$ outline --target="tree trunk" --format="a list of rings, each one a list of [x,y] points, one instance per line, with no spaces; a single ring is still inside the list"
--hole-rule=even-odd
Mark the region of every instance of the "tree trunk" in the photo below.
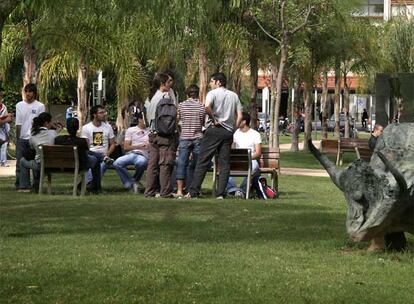
[[[254,128],[258,127],[257,114],[257,95],[258,73],[258,59],[254,51],[254,47],[252,47],[250,52],[250,56],[249,60],[250,62],[250,108],[251,122],[250,126]]]
[[[276,82],[278,71],[276,64],[272,64],[271,67],[271,73],[272,77],[271,86],[271,90],[270,103],[269,101],[270,107],[270,115],[269,119],[270,119],[269,140],[269,145],[270,147],[274,147],[274,136],[273,138],[274,130],[275,125],[274,127],[275,116],[274,118],[275,113],[274,111],[275,105],[273,101],[275,100],[276,90]]]
[[[200,100],[204,105],[206,95],[207,93],[207,82],[208,84],[207,77],[207,60],[205,46],[202,44],[200,44],[199,49],[199,83],[200,91],[199,98],[200,96]]]
[[[24,67],[23,82],[23,87],[28,84],[31,83],[37,84],[36,54],[34,47],[32,37],[32,24],[31,20],[28,16],[26,19],[27,25],[26,30],[27,30],[23,48]]]
[[[274,138],[272,147],[279,147],[279,131],[278,124],[280,109],[281,98],[282,90],[283,76],[288,54],[287,47],[288,43],[285,39],[281,46],[281,52],[279,65],[277,73],[276,84],[276,91],[274,95],[275,99],[272,103],[274,103],[274,120],[272,121],[274,125],[273,133],[269,136]]]
[[[347,138],[351,137],[350,136],[350,131],[349,116],[349,112],[350,92],[350,88],[347,82],[347,70],[346,61],[344,64],[344,72],[343,76],[344,86],[344,105],[345,119],[346,117],[345,124],[344,137]]]
[[[322,119],[321,123],[322,131],[322,138],[327,140],[328,136],[328,127],[327,123],[328,117],[328,103],[327,105],[328,99],[328,73],[326,69],[325,69],[323,73],[322,89],[321,102]]]
[[[17,6],[21,1],[22,0],[1,0],[0,3],[0,49],[2,45],[2,33],[4,24],[6,20],[10,14]]]
[[[303,149],[304,151],[308,151],[309,150],[308,145],[308,140],[312,140],[312,84],[309,80],[304,83],[304,103],[305,111],[304,132],[304,145]]]
[[[116,124],[118,132],[118,134],[123,130],[130,126],[128,126],[128,120],[126,116],[126,110],[129,103],[129,99],[128,96],[118,96],[117,115]]]
[[[294,119],[295,120],[291,122],[295,124],[294,132],[293,130],[292,134],[292,138],[291,151],[295,152],[299,151],[299,144],[300,124],[301,120],[300,103],[300,99],[301,85],[302,81],[298,78],[298,82],[295,88],[295,99],[293,105]]]
[[[77,87],[78,107],[77,111],[78,113],[78,117],[80,125],[80,127],[84,125],[86,123],[87,117],[88,106],[87,85],[87,69],[86,60],[84,56],[82,56],[78,67],[78,80]]]
[[[339,60],[336,60],[335,67],[335,86],[334,107],[334,115],[335,119],[334,138],[339,140],[340,136],[340,120],[339,122],[340,116],[340,97],[341,75],[340,64]]]

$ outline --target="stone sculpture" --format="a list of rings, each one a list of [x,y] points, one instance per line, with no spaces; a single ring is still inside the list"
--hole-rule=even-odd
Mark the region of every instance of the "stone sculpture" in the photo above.
[[[389,233],[402,232],[414,233],[414,123],[391,124],[384,129],[383,135],[379,138],[373,155],[370,162],[356,160],[345,169],[339,169],[309,141],[309,146],[312,153],[324,167],[337,187],[344,193],[348,206],[346,225],[348,233],[353,241],[365,241],[377,238],[382,238]]]

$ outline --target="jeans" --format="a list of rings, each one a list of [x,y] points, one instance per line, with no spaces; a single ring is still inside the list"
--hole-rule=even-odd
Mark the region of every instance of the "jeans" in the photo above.
[[[131,188],[134,182],[138,182],[142,176],[146,168],[147,168],[148,160],[145,156],[137,153],[131,152],[127,154],[116,159],[116,160],[113,164],[113,166],[117,172],[119,176],[124,187],[127,189]],[[129,175],[127,167],[129,165],[135,165],[135,173],[133,177]]]
[[[6,164],[7,162],[7,148],[8,142],[4,142],[1,146],[0,151],[0,163],[2,164]]]
[[[211,161],[217,150],[218,154],[218,163],[220,167],[220,171],[216,196],[224,196],[230,172],[230,153],[233,140],[233,133],[220,126],[212,126],[207,128],[204,134],[201,144],[200,153],[194,174],[194,177],[190,187],[190,194],[193,198],[199,196],[202,183],[208,170],[211,165]]]
[[[104,173],[106,169],[106,165],[103,161],[104,156],[101,154],[90,151],[88,151],[88,161],[87,165],[90,170],[88,171],[87,176],[87,183],[91,185],[90,190],[95,193],[100,192],[101,190],[101,186],[102,170]]]
[[[182,139],[180,140],[178,149],[179,149],[177,164],[176,179],[181,180],[186,180],[187,171],[189,164],[190,152],[192,155],[192,164],[196,165],[200,151],[201,139],[202,138],[192,139],[193,140]]]
[[[242,182],[238,188],[234,178],[230,176],[228,183],[227,182],[226,193],[228,194],[233,193],[237,191],[242,191],[245,195],[247,191],[247,177],[243,178]],[[252,164],[252,172],[251,176],[253,181],[255,176],[259,174],[259,166],[257,161],[253,159]]]
[[[30,144],[28,139],[17,139],[16,146],[16,178],[15,183],[16,189],[22,188],[20,185],[20,161],[23,157],[24,150],[25,151],[31,149]]]
[[[34,160],[26,160],[25,158],[21,158],[19,164],[20,168],[19,183],[19,189],[30,189],[32,188],[30,180],[30,170],[34,171],[33,172],[33,187],[36,191],[39,187],[40,177],[40,163]]]

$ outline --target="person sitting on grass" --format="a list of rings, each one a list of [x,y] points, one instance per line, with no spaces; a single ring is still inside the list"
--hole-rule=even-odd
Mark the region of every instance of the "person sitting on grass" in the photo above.
[[[92,179],[92,183],[89,189],[92,193],[98,193],[101,188],[100,181],[100,164],[95,156],[88,154],[89,149],[88,145],[88,141],[84,138],[78,137],[77,133],[79,129],[79,122],[77,118],[67,118],[67,129],[68,135],[61,135],[56,137],[54,141],[55,145],[67,145],[76,146],[78,151],[79,161],[79,166],[81,170],[86,168],[91,169],[93,178]]]
[[[127,154],[116,159],[113,165],[118,174],[125,189],[132,189],[136,195],[139,189],[139,181],[147,167],[148,161],[148,138],[149,130],[145,126],[145,121],[142,112],[135,115],[137,120],[138,125],[128,128],[125,134],[124,150]],[[135,169],[135,174],[132,178],[129,174],[127,167],[129,165],[134,165]]]
[[[251,150],[252,168],[252,180],[255,175],[259,173],[259,165],[258,160],[261,155],[261,138],[260,133],[250,127],[251,118],[249,114],[243,111],[242,115],[242,119],[239,127],[236,131],[233,136],[233,148],[243,148]],[[247,179],[245,176],[239,188],[232,177],[230,177],[227,186],[226,190],[227,194],[234,195],[235,197],[244,198],[247,188]]]
[[[54,140],[61,128],[55,126],[51,121],[52,117],[48,112],[43,112],[33,119],[31,131],[31,135],[29,139],[30,146],[35,150],[35,155],[34,159],[27,159],[23,156],[20,160],[20,172],[19,181],[20,187],[17,192],[30,192],[33,188],[33,191],[38,191],[39,186],[40,174],[40,152],[39,145],[46,144],[53,144]],[[33,187],[31,186],[30,181],[30,168],[33,172]]]

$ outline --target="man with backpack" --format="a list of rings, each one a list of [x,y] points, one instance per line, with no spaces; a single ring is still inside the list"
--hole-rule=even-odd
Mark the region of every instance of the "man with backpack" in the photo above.
[[[218,163],[220,167],[220,172],[217,190],[217,199],[223,199],[226,193],[226,188],[230,171],[230,152],[233,139],[233,134],[235,130],[240,124],[242,117],[242,107],[239,99],[236,93],[226,89],[226,76],[222,73],[214,73],[211,77],[210,83],[211,91],[207,94],[205,102],[205,109],[210,119],[204,132],[200,150],[200,155],[196,167],[192,183],[187,198],[199,197],[202,183],[206,173],[211,165],[211,161],[215,153],[218,152]]]
[[[149,157],[147,169],[145,197],[153,197],[157,194],[158,190],[161,197],[168,198],[173,197],[171,183],[171,175],[175,164],[176,154],[178,143],[177,120],[177,109],[170,94],[174,79],[169,75],[163,73],[158,76],[160,84],[159,88],[152,98],[147,110],[147,119],[150,124],[149,145]]]

